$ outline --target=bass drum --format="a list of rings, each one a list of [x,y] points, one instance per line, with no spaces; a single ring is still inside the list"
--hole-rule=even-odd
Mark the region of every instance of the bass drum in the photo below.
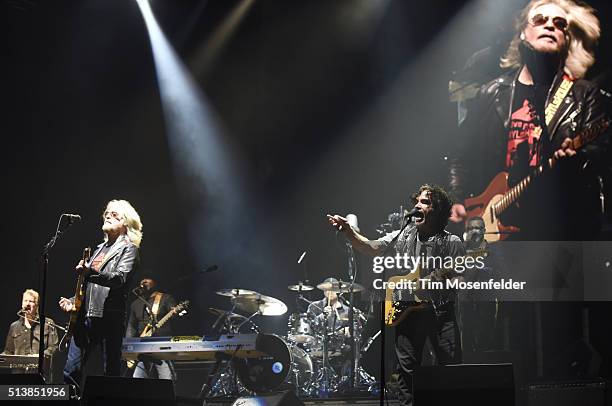
[[[256,349],[267,355],[256,358],[234,359],[233,365],[239,380],[242,385],[247,389],[257,393],[271,391],[279,387],[282,383],[286,381],[291,369],[291,354],[288,346],[282,339],[275,335],[261,334],[257,337],[256,344]]]

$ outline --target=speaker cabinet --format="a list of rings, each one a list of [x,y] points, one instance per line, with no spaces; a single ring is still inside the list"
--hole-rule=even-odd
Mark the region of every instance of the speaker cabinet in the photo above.
[[[527,387],[528,406],[573,406],[577,405],[584,406],[605,406],[606,394],[606,383],[602,380],[594,380],[590,381],[574,381],[532,384]]]
[[[44,380],[39,374],[35,373],[28,373],[24,374],[0,374],[0,385],[40,385],[45,384]]]
[[[231,406],[304,406],[304,403],[298,399],[294,393],[290,391],[285,392],[251,397],[239,397]]]
[[[443,366],[422,367],[415,370],[413,378],[414,397],[415,403],[421,406],[438,406],[444,404],[458,404],[474,406],[514,406],[515,390],[512,364],[460,364]]]
[[[175,405],[175,396],[172,381],[159,379],[142,379],[118,377],[94,376],[88,376],[85,381],[83,395],[83,399],[86,405],[90,406],[97,405],[107,405],[113,402],[120,402],[116,404],[127,404],[126,402],[133,404],[145,404],[148,406],[171,406]]]

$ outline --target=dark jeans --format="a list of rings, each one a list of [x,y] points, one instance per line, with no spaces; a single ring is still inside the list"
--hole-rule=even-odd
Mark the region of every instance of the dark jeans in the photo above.
[[[400,391],[399,395],[400,403],[407,406],[413,404],[412,385],[412,371],[421,364],[423,350],[426,338],[429,338],[439,365],[461,363],[461,342],[453,304],[452,303],[439,310],[437,317],[432,308],[414,311],[396,328],[395,347],[400,369],[399,387]]]
[[[80,388],[83,368],[92,352],[98,345],[102,346],[102,353],[105,376],[119,376],[121,367],[121,349],[125,328],[125,317],[121,314],[111,316],[107,315],[103,318],[88,317],[78,326],[74,336],[71,340],[67,360],[63,370],[64,380],[67,384],[73,384]]]

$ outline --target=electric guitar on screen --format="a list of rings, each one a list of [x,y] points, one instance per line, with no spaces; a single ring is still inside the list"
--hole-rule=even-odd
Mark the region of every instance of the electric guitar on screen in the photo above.
[[[553,156],[536,168],[534,172],[523,179],[510,189],[508,185],[508,172],[501,172],[496,175],[486,188],[484,192],[475,197],[466,199],[464,203],[467,215],[466,222],[475,217],[483,218],[485,225],[485,239],[491,244],[505,239],[511,234],[520,231],[517,227],[505,225],[500,222],[499,216],[519,199],[535,179],[545,171],[551,169],[555,166],[557,159]],[[610,120],[602,119],[581,132],[571,140],[571,149],[578,150],[595,139],[609,127]]]

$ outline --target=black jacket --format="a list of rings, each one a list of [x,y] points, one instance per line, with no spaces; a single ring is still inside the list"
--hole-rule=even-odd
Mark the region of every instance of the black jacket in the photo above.
[[[25,324],[22,318],[11,324],[7,336],[4,352],[6,354],[23,355],[38,354],[40,341],[40,325],[35,322],[34,329],[28,329]],[[46,356],[52,356],[57,349],[58,343],[58,336],[55,328],[50,324],[54,324],[53,320],[47,317],[45,327],[45,342],[46,346],[45,353]]]
[[[145,309],[145,305],[142,300],[138,299],[131,303],[126,333],[126,337],[138,337],[142,332],[150,320],[148,313]],[[174,297],[168,294],[163,294],[161,299],[157,316],[157,321],[164,317],[176,304]],[[156,336],[168,336],[172,335],[171,322],[168,322],[158,329],[153,335]],[[149,310],[153,307],[154,299],[149,297]]]
[[[124,236],[117,239],[107,252],[104,260],[98,272],[92,271],[86,278],[87,285],[84,305],[81,309],[82,315],[86,317],[103,317],[108,312],[122,315],[125,319],[129,286],[139,262],[138,255],[138,248]],[[90,267],[97,254],[101,251],[106,243],[102,243],[97,247],[86,266]]]
[[[532,184],[521,200],[521,210],[511,221],[522,228],[522,235],[536,239],[571,239],[580,240],[593,239],[599,231],[601,206],[600,197],[601,188],[599,176],[608,158],[609,135],[604,133],[591,143],[583,147],[575,157],[561,160],[555,170],[541,177]],[[507,137],[516,80],[519,71],[512,71],[482,86],[478,97],[468,105],[468,114],[460,129],[455,148],[456,154],[450,161],[450,189],[456,201],[462,201],[466,197],[479,195],[498,172],[504,171]],[[548,126],[550,141],[549,151],[557,150],[566,137],[572,138],[585,128],[609,116],[608,108],[599,89],[591,82],[577,79]],[[562,80],[562,75],[558,74],[551,86],[548,99],[552,98]],[[524,174],[510,174],[510,178],[516,181],[522,179]],[[580,217],[574,214],[580,212]]]

